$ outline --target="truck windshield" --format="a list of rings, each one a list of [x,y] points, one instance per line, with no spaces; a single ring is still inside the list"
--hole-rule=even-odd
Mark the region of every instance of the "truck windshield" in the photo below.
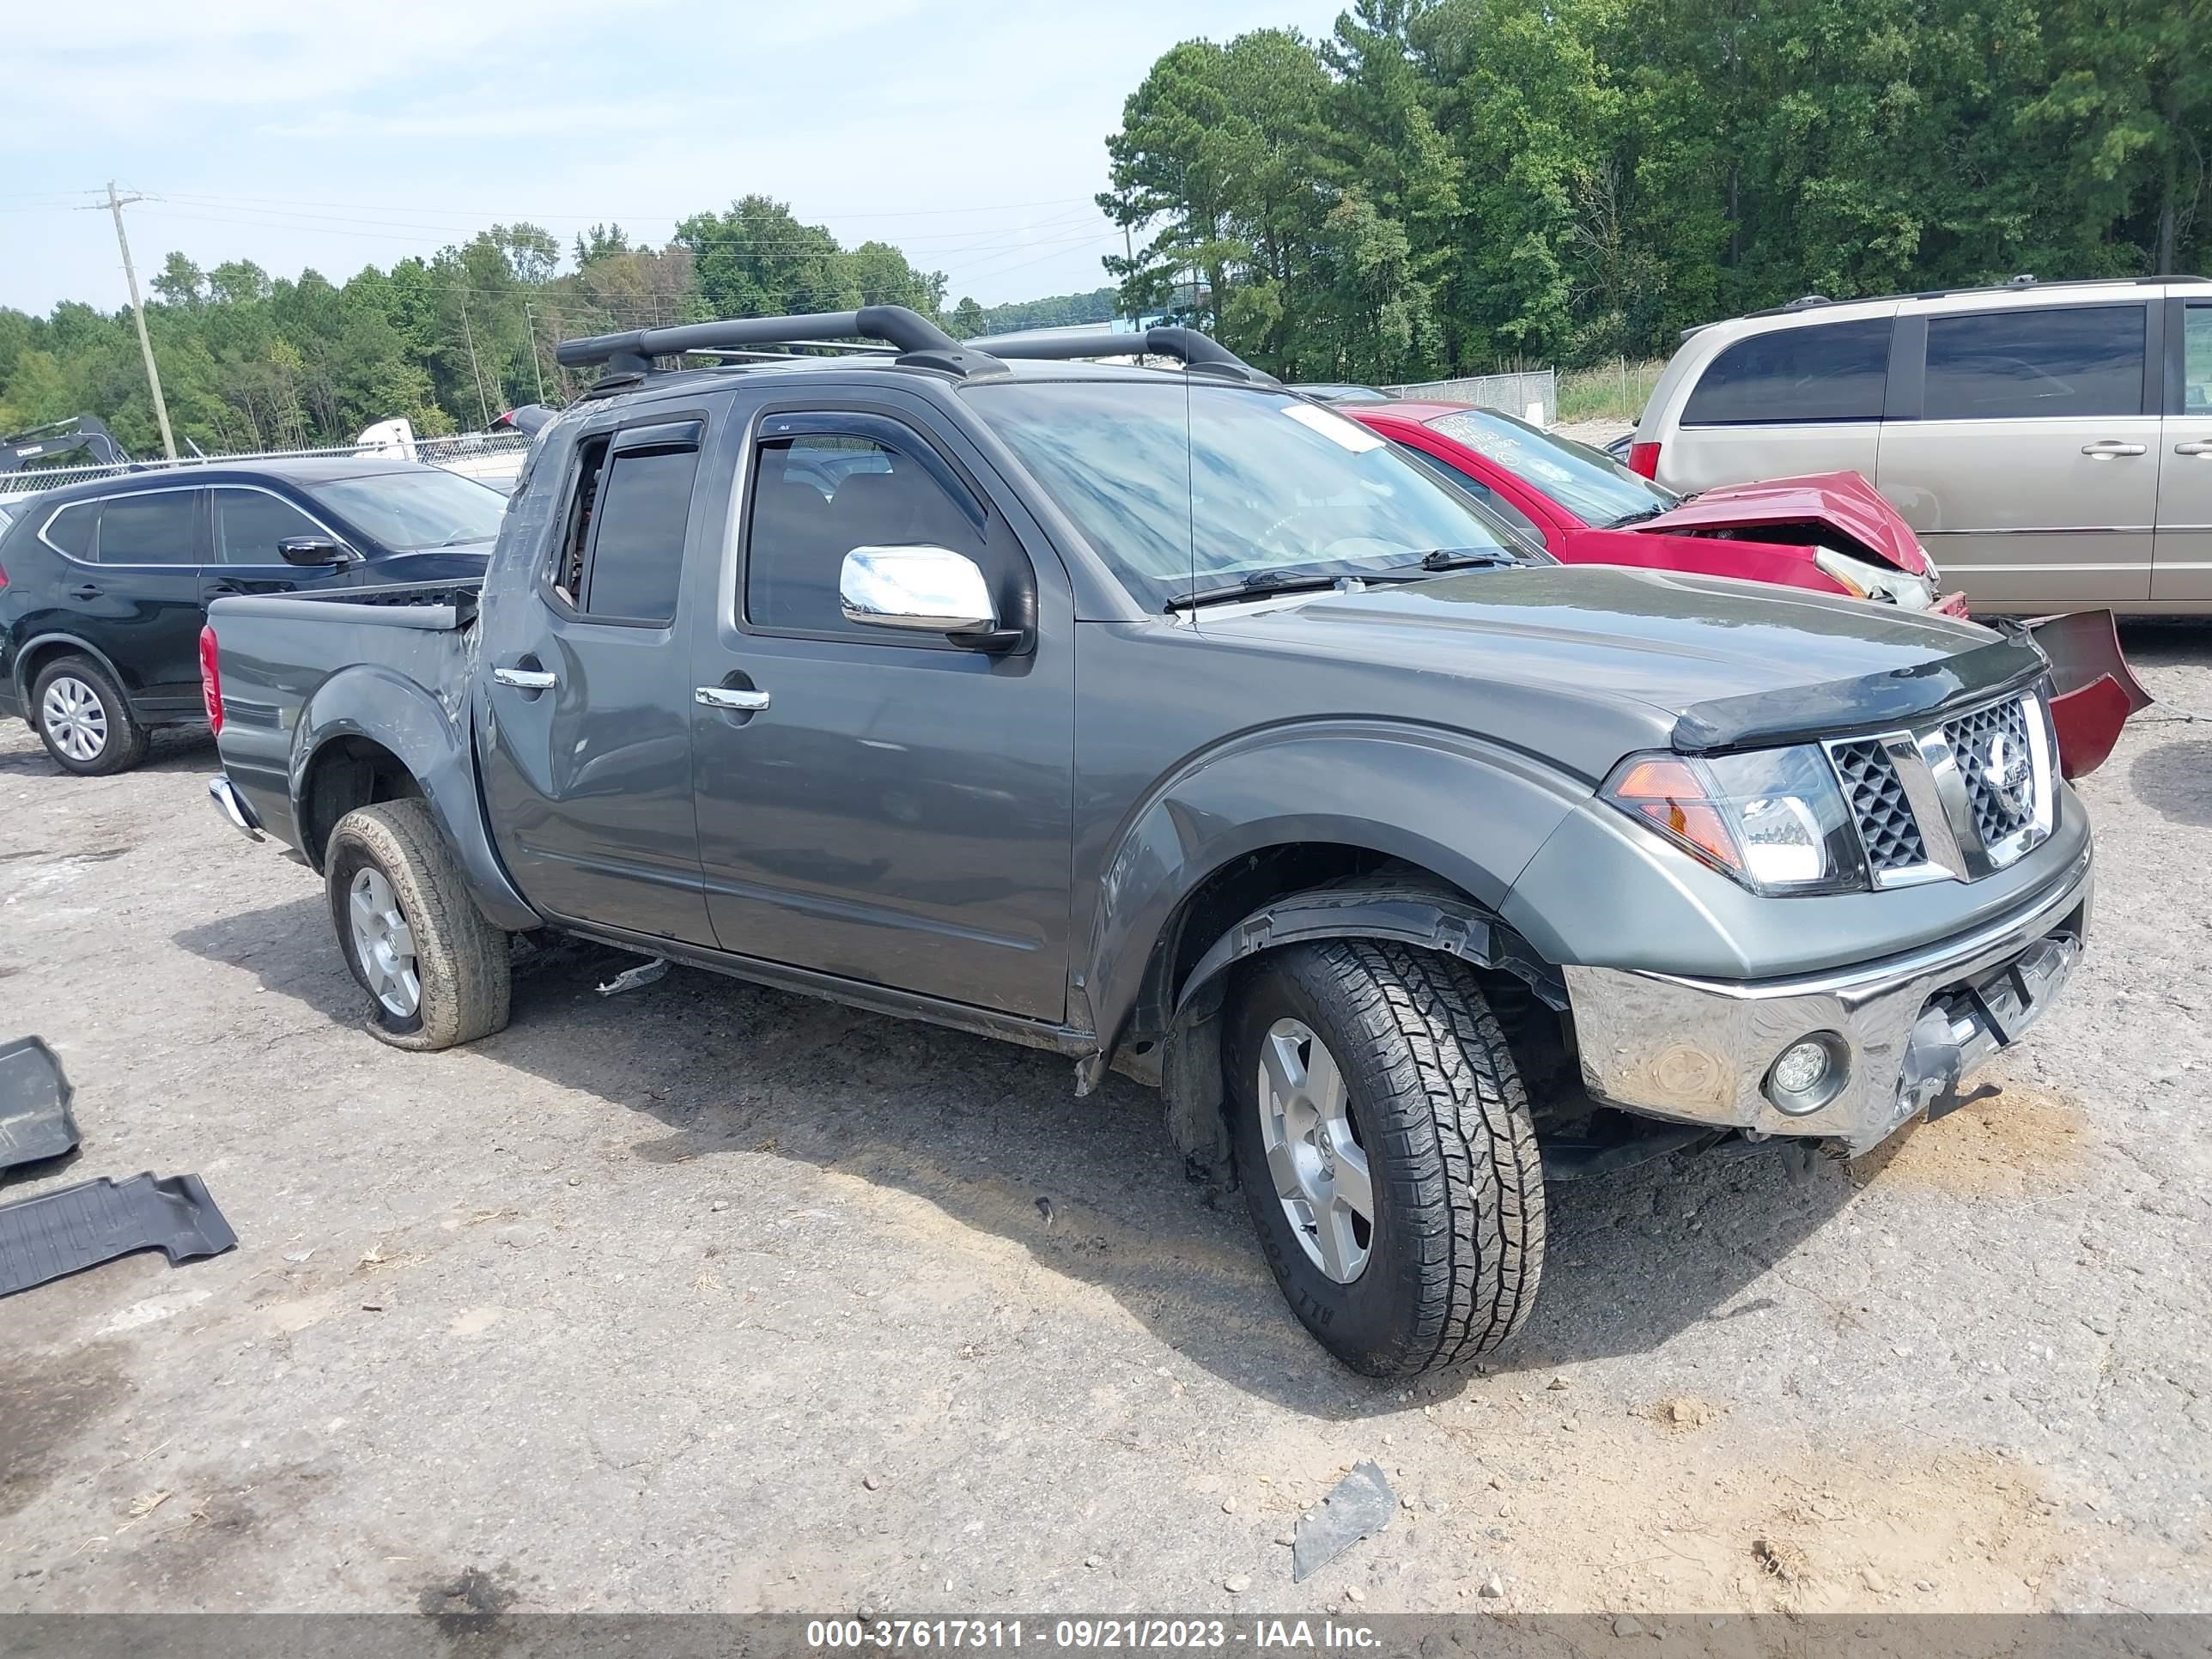
[[[1469,500],[1406,461],[1374,433],[1333,412],[1285,393],[1163,376],[1157,382],[1130,380],[983,383],[969,389],[970,405],[1006,442],[1143,605],[1159,610],[1192,592],[1279,576],[1353,575],[1412,567],[1437,550],[1521,562],[1509,535]]]
[[[1611,528],[1652,518],[1677,504],[1680,497],[1617,464],[1602,452],[1557,436],[1506,414],[1471,408],[1429,421],[1431,428],[1484,456],[1569,509],[1592,527]]]
[[[507,501],[504,495],[473,481],[431,466],[417,470],[380,474],[309,485],[307,492],[392,551],[408,552],[486,542],[495,538]]]

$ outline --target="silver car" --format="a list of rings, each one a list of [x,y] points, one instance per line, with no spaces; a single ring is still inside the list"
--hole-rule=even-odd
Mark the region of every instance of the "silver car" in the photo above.
[[[2212,612],[2212,283],[2201,277],[2042,284],[2023,276],[2003,287],[1834,303],[1819,296],[1692,331],[1662,374],[1636,433],[1631,464],[1668,487],[1686,490],[1775,477],[1850,470],[1873,479],[1978,611],[2038,613],[2105,606],[2130,612]]]

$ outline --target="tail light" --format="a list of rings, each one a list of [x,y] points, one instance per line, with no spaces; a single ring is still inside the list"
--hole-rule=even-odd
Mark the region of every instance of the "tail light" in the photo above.
[[[211,626],[204,626],[200,633],[198,647],[201,684],[204,708],[212,732],[219,736],[223,727],[224,710],[220,680],[216,635]]]
[[[4,567],[0,567],[0,589],[4,589],[8,584],[8,580]]]
[[[1661,443],[1639,441],[1631,444],[1626,464],[1630,470],[1649,479],[1656,480],[1661,450]]]

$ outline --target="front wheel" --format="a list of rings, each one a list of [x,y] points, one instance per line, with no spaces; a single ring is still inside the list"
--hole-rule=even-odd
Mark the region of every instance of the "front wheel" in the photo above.
[[[1240,1181],[1270,1266],[1298,1318],[1340,1361],[1369,1376],[1404,1376],[1472,1358],[1503,1343],[1522,1327],[1534,1301],[1545,1243],[1543,1176],[1525,1093],[1504,1035],[1474,974],[1456,959],[1390,943],[1342,939],[1267,953],[1247,970],[1228,1054],[1228,1094]]]
[[[369,997],[367,1025],[372,1034],[394,1047],[414,1050],[441,1049],[501,1030],[507,1024],[511,984],[508,939],[478,911],[440,830],[422,800],[404,799],[358,809],[340,818],[329,840],[325,866],[332,920],[348,965]]]

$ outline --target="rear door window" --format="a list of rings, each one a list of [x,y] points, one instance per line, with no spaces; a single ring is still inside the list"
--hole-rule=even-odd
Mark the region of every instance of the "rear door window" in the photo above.
[[[593,545],[585,573],[580,609],[592,617],[666,623],[675,616],[698,451],[696,447],[617,452],[603,488]]]
[[[73,558],[89,562],[94,556],[94,538],[100,505],[98,501],[81,501],[64,507],[52,517],[41,534],[49,545]]]
[[[97,538],[98,561],[104,564],[141,564],[197,565],[199,561],[198,516],[201,497],[198,490],[173,489],[110,499],[104,503]]]
[[[554,589],[561,599],[592,620],[659,625],[672,623],[676,612],[702,428],[696,421],[662,424],[586,441],[580,454],[577,481]]]
[[[285,539],[301,538],[327,539],[329,535],[298,508],[276,496],[255,489],[219,489],[214,491],[217,557],[223,562],[236,564],[273,564],[283,562],[278,544]]]
[[[1681,420],[1686,426],[1880,420],[1882,416],[1893,321],[1884,319],[1780,329],[1749,337],[1727,347],[1705,369],[1688,400]]]
[[[2191,303],[2185,313],[2183,413],[2194,417],[2212,416],[2212,304]]]
[[[2135,305],[2052,307],[1930,317],[1928,321],[1924,404],[1926,419],[2007,419],[2046,417],[2106,417],[2141,414],[2143,408],[2146,308]]]

